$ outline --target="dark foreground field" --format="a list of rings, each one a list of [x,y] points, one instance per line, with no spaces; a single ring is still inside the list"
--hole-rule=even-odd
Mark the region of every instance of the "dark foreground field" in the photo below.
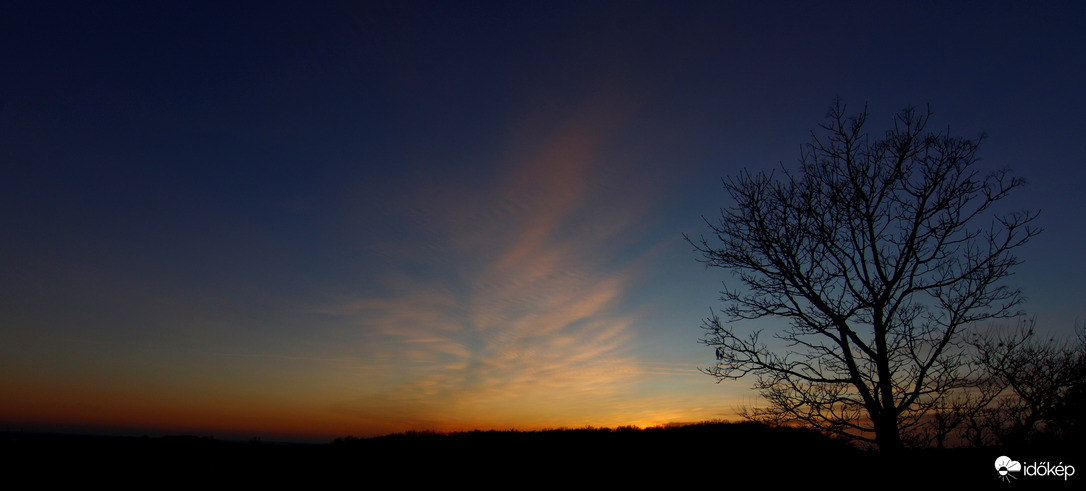
[[[458,484],[489,488],[528,488],[582,485],[611,487],[633,485],[670,489],[700,487],[715,489],[755,486],[777,489],[782,486],[901,489],[901,485],[944,486],[952,484],[979,485],[991,489],[1080,489],[1086,472],[1081,450],[1070,444],[1043,448],[982,448],[912,451],[893,458],[855,449],[847,443],[801,429],[767,427],[750,423],[716,423],[652,429],[592,429],[521,432],[407,433],[368,439],[343,438],[329,444],[311,445],[262,443],[236,443],[196,437],[132,438],[63,437],[4,433],[1,449],[8,482],[21,482],[21,476],[31,477],[30,485],[57,482],[112,483],[127,487],[178,483],[250,486],[270,484],[316,486],[359,486],[386,489],[415,484],[443,485]],[[1005,483],[992,464],[1002,454],[1024,462],[1044,462],[1081,467],[1081,474],[1066,478],[1013,476]]]

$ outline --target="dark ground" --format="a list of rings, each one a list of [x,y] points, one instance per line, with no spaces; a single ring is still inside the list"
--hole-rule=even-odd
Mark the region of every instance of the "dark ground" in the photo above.
[[[382,488],[413,484],[468,484],[475,488],[561,486],[575,485],[686,488],[703,486],[716,489],[754,486],[775,489],[791,486],[900,489],[904,485],[944,487],[957,484],[993,489],[1082,489],[1086,466],[1081,447],[1065,444],[1036,448],[970,448],[910,451],[895,457],[855,449],[847,443],[799,428],[772,428],[750,423],[717,423],[653,429],[592,429],[521,432],[407,433],[367,439],[342,438],[328,444],[237,443],[190,436],[153,438],[64,436],[17,433],[0,433],[0,448],[8,481],[27,475],[31,484],[104,482],[129,487],[174,483],[234,485],[376,486]],[[1046,462],[1081,467],[1068,480],[1052,476],[1021,476],[1004,483],[994,468],[994,460],[1004,454],[1022,462]]]

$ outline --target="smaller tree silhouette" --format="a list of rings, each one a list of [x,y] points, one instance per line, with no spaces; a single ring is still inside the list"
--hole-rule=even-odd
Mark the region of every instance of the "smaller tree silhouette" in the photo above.
[[[701,254],[705,265],[730,270],[739,280],[721,292],[729,322],[773,317],[788,321],[769,345],[759,331],[740,334],[714,313],[705,320],[702,342],[715,348],[717,364],[703,371],[722,380],[755,374],[757,388],[768,403],[761,416],[801,422],[824,430],[874,443],[884,451],[903,448],[903,436],[923,426],[926,414],[943,406],[954,392],[970,385],[968,346],[962,336],[964,327],[979,321],[1019,315],[1020,291],[1000,283],[1020,261],[1013,253],[1039,231],[1031,225],[1036,215],[1028,212],[991,216],[992,207],[1025,182],[1004,170],[983,176],[977,168],[977,150],[983,137],[968,139],[926,129],[932,113],[909,107],[898,113],[882,136],[867,132],[867,109],[850,117],[839,100],[830,109],[828,119],[802,151],[799,172],[741,174],[722,182],[733,203],[717,220],[705,219],[712,235],[688,240]]]
[[[1034,329],[1035,321],[1030,320],[1009,335],[979,334],[970,342],[977,351],[977,362],[984,372],[991,396],[990,402],[971,414],[967,411],[959,411],[970,416],[966,434],[974,444],[1021,444],[1043,439],[1074,438],[1079,435],[1081,415],[1086,411],[1083,402],[1083,393],[1086,388],[1086,325],[1077,329],[1072,340],[1038,339]]]

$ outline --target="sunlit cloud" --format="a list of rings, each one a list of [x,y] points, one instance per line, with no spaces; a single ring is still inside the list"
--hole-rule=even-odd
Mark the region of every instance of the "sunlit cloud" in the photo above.
[[[628,112],[614,107],[592,107],[559,121],[542,117],[522,123],[495,175],[477,179],[479,187],[469,192],[456,184],[422,185],[403,200],[411,233],[432,238],[426,253],[441,253],[441,261],[391,251],[393,271],[380,272],[386,294],[379,298],[361,298],[330,306],[322,312],[340,316],[357,327],[367,360],[387,364],[396,383],[378,380],[360,380],[358,400],[337,403],[336,411],[437,428],[452,421],[475,421],[479,424],[500,424],[505,421],[529,425],[614,404],[613,396],[631,383],[637,372],[624,369],[638,364],[629,352],[630,326],[635,320],[622,306],[623,296],[639,278],[637,261],[615,265],[613,237],[638,232],[629,229],[646,209],[643,196],[624,194],[600,184],[613,171],[599,157]],[[595,209],[608,224],[593,224]],[[614,212],[623,208],[627,216]]]

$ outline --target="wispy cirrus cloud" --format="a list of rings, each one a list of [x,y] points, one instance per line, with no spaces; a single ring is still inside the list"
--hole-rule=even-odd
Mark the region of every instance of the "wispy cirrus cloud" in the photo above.
[[[404,424],[438,428],[452,420],[482,424],[545,419],[595,408],[608,400],[633,374],[624,368],[636,364],[628,349],[633,314],[622,308],[623,296],[638,279],[637,261],[615,261],[620,236],[637,236],[633,227],[647,210],[646,197],[607,185],[607,180],[624,171],[606,160],[605,153],[630,111],[610,101],[570,113],[565,120],[538,116],[520,124],[493,175],[473,176],[463,182],[422,185],[406,196],[402,205],[412,236],[428,238],[428,244],[385,244],[392,260],[379,277],[385,294],[344,302],[326,309],[358,326],[365,358],[388,367],[387,379],[360,380],[360,399],[336,407],[363,417],[399,418]]]

